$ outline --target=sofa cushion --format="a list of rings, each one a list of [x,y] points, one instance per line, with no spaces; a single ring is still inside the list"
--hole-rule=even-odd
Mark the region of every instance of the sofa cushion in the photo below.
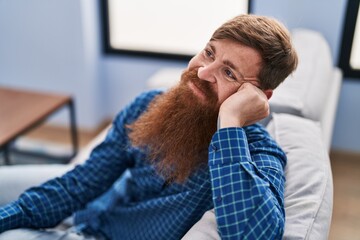
[[[331,168],[327,150],[323,143],[319,124],[313,121],[299,117],[286,114],[273,114],[273,120],[269,123],[268,128],[269,132],[281,146],[287,155],[288,161],[285,170],[286,179],[285,190],[285,205],[286,219],[284,239],[327,239],[329,232],[331,220],[333,201],[333,190]]]
[[[284,81],[277,89],[270,100],[271,111],[281,113],[289,113],[306,117],[314,120],[319,121],[327,99],[329,88],[333,79],[333,66],[331,54],[329,46],[327,42],[322,35],[318,32],[307,29],[296,29],[292,31],[293,43],[299,58],[299,62],[297,70]]]
[[[214,209],[210,209],[212,210],[207,211],[197,223],[183,236],[182,240],[219,240],[221,239],[217,231],[217,226],[215,216]]]

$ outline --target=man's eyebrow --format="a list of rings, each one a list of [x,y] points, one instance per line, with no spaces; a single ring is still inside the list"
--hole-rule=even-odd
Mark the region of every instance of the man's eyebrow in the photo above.
[[[214,45],[209,42],[207,45],[209,46],[214,54],[216,54],[216,48],[213,46]]]

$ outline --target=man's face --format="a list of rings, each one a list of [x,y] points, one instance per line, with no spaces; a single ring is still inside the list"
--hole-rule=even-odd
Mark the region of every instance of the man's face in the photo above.
[[[187,70],[182,74],[180,84],[153,100],[144,114],[133,124],[129,126],[131,130],[130,138],[134,146],[147,148],[149,152],[150,162],[156,165],[159,173],[168,179],[172,179],[181,182],[187,179],[195,169],[207,163],[207,148],[216,129],[217,119],[220,106],[224,100],[237,91],[244,81],[251,81],[253,85],[258,85],[256,78],[260,68],[261,60],[260,56],[255,50],[227,40],[220,41],[211,41],[204,50],[194,57],[190,62]]]
[[[214,41],[210,41],[202,51],[192,58],[188,65],[187,71],[197,71],[197,75],[200,80],[209,82],[210,86],[217,95],[219,105],[239,89],[243,82],[249,82],[258,87],[260,86],[257,77],[259,73],[261,65],[261,56],[257,51],[253,49],[230,40],[216,40]],[[201,101],[206,101],[206,97],[200,89],[196,85],[189,81],[188,86]]]

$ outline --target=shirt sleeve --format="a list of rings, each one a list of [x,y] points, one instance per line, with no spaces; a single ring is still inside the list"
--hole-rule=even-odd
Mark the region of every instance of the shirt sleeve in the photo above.
[[[125,126],[135,120],[146,108],[149,102],[160,92],[153,91],[141,95],[131,104],[127,107],[114,119],[112,127],[109,131],[105,140],[93,150],[88,160],[83,164],[76,167],[72,170],[61,177],[55,178],[39,186],[30,188],[21,195],[19,199],[0,208],[0,233],[10,229],[22,227],[31,227],[36,228],[53,227],[66,217],[70,216],[73,212],[82,208],[90,201],[106,191],[120,176],[127,168],[133,164],[133,160],[128,151],[129,142]]]
[[[219,232],[221,239],[281,239],[283,234],[285,217],[283,196],[285,180],[284,175],[284,169],[286,162],[286,155],[263,128],[259,125],[253,125],[245,128],[227,128],[221,129],[214,134],[209,149],[209,166],[211,177],[214,208]]]

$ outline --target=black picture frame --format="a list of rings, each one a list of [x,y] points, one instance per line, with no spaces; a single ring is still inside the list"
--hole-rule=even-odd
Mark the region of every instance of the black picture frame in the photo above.
[[[344,20],[342,39],[340,51],[339,55],[339,59],[338,66],[342,69],[344,77],[356,79],[360,79],[360,70],[352,68],[350,64],[350,59],[354,36],[358,12],[360,7],[360,0],[348,0],[347,5],[346,12],[346,16]]]
[[[102,36],[103,52],[105,55],[130,56],[138,57],[153,58],[163,59],[178,60],[189,61],[193,56],[193,55],[165,53],[160,52],[144,51],[138,50],[140,51],[113,48],[110,43],[110,32],[109,28],[110,24],[109,21],[108,4],[108,0],[100,0],[100,14],[102,30]],[[248,0],[248,12],[251,13],[252,7],[251,0]]]

